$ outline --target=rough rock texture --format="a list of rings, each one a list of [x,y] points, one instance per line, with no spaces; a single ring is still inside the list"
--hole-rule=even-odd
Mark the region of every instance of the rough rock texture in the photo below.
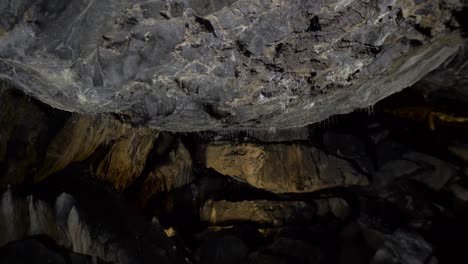
[[[301,220],[307,222],[312,220],[315,215],[315,208],[304,202],[296,201],[285,202],[258,200],[254,201],[231,202],[225,201],[212,201],[210,200],[205,203],[201,209],[200,216],[201,220],[209,223],[213,225],[226,224],[238,222],[249,222],[269,226],[282,226],[288,224],[299,223]]]
[[[130,186],[143,171],[149,154],[158,135],[158,131],[147,128],[135,128],[106,114],[92,115],[69,114],[53,110],[46,106],[30,101],[23,95],[11,92],[5,92],[0,95],[1,108],[0,117],[0,185],[17,184],[28,182],[37,182],[45,179],[49,176],[64,169],[73,163],[88,161],[90,171],[97,177],[111,183],[118,190],[123,190]]]
[[[379,100],[413,84],[448,59],[463,42],[452,14],[463,6],[458,0],[437,0],[423,1],[401,0],[379,0],[371,1],[337,0],[312,1],[302,0],[234,0],[212,1],[205,0],[187,1],[74,0],[62,1],[6,0],[0,4],[0,78],[51,106],[69,111],[93,113],[108,112],[122,113],[132,122],[164,130],[185,131],[298,127],[320,121],[333,114],[344,113],[374,104]]]
[[[99,153],[98,147],[108,147],[102,158],[96,161],[92,169],[95,175],[113,184],[116,189],[121,190],[129,186],[142,171],[145,165],[147,156],[153,145],[154,140],[157,138],[158,132],[150,129],[135,129],[108,116],[81,116],[77,115],[68,120],[66,124],[49,144],[47,149],[44,169],[39,174],[38,179],[42,179],[53,172],[60,171],[73,162],[79,162]]]
[[[328,154],[317,148],[303,144],[293,144],[289,145],[283,144],[258,145],[252,144],[225,144],[223,145],[207,145],[203,153],[204,163],[208,168],[212,168],[224,175],[232,176],[245,181],[255,187],[265,189],[276,193],[301,192],[310,192],[322,189],[340,186],[361,185],[369,184],[366,176],[357,170],[347,161]]]
[[[54,241],[58,246],[76,253],[96,257],[108,263],[181,263],[179,257],[175,256],[176,251],[173,247],[172,242],[168,239],[157,221],[148,222],[140,216],[134,215],[132,210],[114,195],[92,185],[84,185],[86,192],[79,188],[72,192],[82,192],[80,196],[62,193],[50,200],[30,195],[25,197],[22,193],[8,189],[0,195],[0,247],[5,245],[11,249],[0,248],[0,253],[7,253],[15,249],[14,244],[9,246],[8,242],[25,239],[32,236],[44,237]],[[40,263],[61,263],[59,255],[49,252],[40,247],[34,252],[35,244],[27,243],[24,246],[31,246],[32,253],[39,254],[43,251],[45,255]],[[71,184],[73,189],[82,184],[66,178],[65,184]],[[52,257],[59,262],[48,262],[43,260]],[[94,210],[99,210],[100,216],[93,215]],[[49,189],[47,192],[56,194],[57,190]],[[9,255],[2,254],[0,261],[4,257],[9,260]]]
[[[148,155],[153,146],[153,143],[158,134],[153,131],[146,131],[149,133],[143,134],[139,134],[138,131],[133,131],[128,135],[124,136],[115,143],[105,157],[100,163],[96,171],[96,175],[110,182],[112,182],[114,187],[118,190],[126,189],[142,172],[145,166]]]
[[[146,178],[140,192],[140,199],[143,203],[149,199],[153,195],[157,193],[164,192],[190,184],[193,180],[192,169],[192,159],[190,154],[183,144],[182,142],[177,142],[175,148],[170,151],[166,159],[158,163],[155,168],[146,175]]]
[[[441,99],[447,99],[461,102],[465,104],[468,103],[468,64],[466,63],[468,58],[468,41],[465,40],[463,46],[458,50],[457,54],[453,56],[436,70],[421,80],[416,87],[425,95],[429,98],[434,100]]]

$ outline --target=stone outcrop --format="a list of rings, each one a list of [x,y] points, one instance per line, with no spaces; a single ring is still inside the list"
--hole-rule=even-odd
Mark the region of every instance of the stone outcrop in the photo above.
[[[43,262],[32,262],[36,263],[43,263],[47,258],[49,263],[61,263],[59,254],[42,249],[40,244],[31,242],[23,243],[10,243],[14,241],[21,240],[31,237],[53,241],[62,248],[75,253],[91,256],[109,263],[172,263],[181,263],[171,242],[165,235],[157,221],[148,222],[141,217],[132,215],[132,211],[121,201],[111,194],[104,191],[96,192],[96,186],[87,186],[77,197],[67,193],[62,193],[50,200],[42,199],[33,195],[27,195],[8,189],[0,195],[0,246],[6,246],[0,249],[1,254],[0,260],[21,260],[21,256],[15,256],[7,255],[24,246],[31,249],[33,255],[37,249],[45,252],[43,256],[36,256]],[[99,217],[89,215],[97,209],[103,214]],[[56,194],[57,190],[44,190]],[[71,180],[64,179],[65,184]],[[57,258],[57,262],[50,262]],[[144,233],[145,238],[141,239]]]
[[[464,44],[458,51],[456,55],[451,58],[430,74],[420,81],[416,87],[421,93],[432,100],[436,100],[445,99],[457,101],[463,104],[468,103],[468,89],[466,88],[468,84],[468,64],[466,64],[468,57],[468,41],[465,40]],[[468,24],[465,24],[465,32],[468,28]],[[460,13],[459,16],[464,16],[467,14]],[[465,9],[465,13],[468,9],[468,5]]]
[[[343,186],[364,185],[368,184],[368,180],[365,175],[355,169],[351,164],[344,160],[328,154],[323,151],[312,146],[301,144],[274,144],[266,145],[244,144],[228,144],[224,145],[208,145],[200,152],[205,166],[212,168],[222,174],[234,177],[247,182],[253,186],[277,193],[293,193],[310,192],[328,188]]]
[[[123,190],[130,186],[142,172],[146,164],[148,155],[152,148],[154,141],[157,136],[157,133],[149,131],[145,134],[139,134],[137,130],[125,135],[114,144],[112,146],[106,157],[100,162],[95,174],[107,181],[112,182],[114,187],[118,190]]]
[[[146,164],[147,158],[158,136],[158,131],[147,128],[136,128],[127,123],[123,123],[110,115],[90,115],[70,114],[57,111],[36,102],[31,102],[23,95],[5,91],[0,97],[2,110],[0,116],[0,163],[4,164],[0,169],[1,176],[0,181],[3,185],[10,184],[20,184],[26,182],[37,182],[45,179],[49,176],[66,168],[73,163],[87,162],[92,174],[110,183],[118,190],[123,190],[129,187],[142,172]]]
[[[92,165],[91,169],[95,175],[113,184],[116,189],[122,190],[129,186],[140,174],[143,170],[148,155],[159,132],[143,128],[132,128],[129,124],[124,124],[117,120],[109,116],[85,116],[77,115],[71,117],[60,131],[51,141],[47,148],[43,170],[38,175],[37,180],[43,179],[52,173],[63,169],[73,162],[81,162],[99,153],[98,148],[105,148],[103,157],[95,157],[97,158]]]
[[[453,14],[463,8],[459,0],[441,0],[421,1],[399,0],[358,1],[348,0],[303,1],[264,0],[182,1],[73,0],[62,1],[4,0],[0,6],[0,79],[53,107],[69,111],[93,114],[107,112],[122,113],[132,122],[162,130],[183,131],[284,128],[302,126],[320,121],[334,114],[345,113],[374,104],[381,99],[412,85],[451,57],[464,42]]]
[[[182,142],[176,142],[175,146],[167,155],[166,159],[161,161],[157,161],[156,167],[146,175],[146,178],[141,189],[139,192],[141,198],[140,198],[143,203],[149,199],[153,194],[170,191],[173,189],[182,187],[189,184],[193,181],[192,168],[192,159],[190,154]]]
[[[227,224],[239,222],[250,222],[265,226],[282,226],[287,224],[291,224],[311,221],[315,215],[315,207],[311,206],[304,202],[296,201],[270,201],[262,200],[235,202],[223,201],[213,201],[209,200],[202,206],[200,214],[200,219],[213,225]]]

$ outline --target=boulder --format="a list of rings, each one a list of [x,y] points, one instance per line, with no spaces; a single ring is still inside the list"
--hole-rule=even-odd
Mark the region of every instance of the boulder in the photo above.
[[[234,177],[244,181],[255,187],[278,193],[300,193],[311,192],[323,189],[344,186],[360,186],[369,184],[366,176],[355,170],[349,162],[326,153],[312,146],[304,144],[275,144],[267,145],[245,144],[225,144],[223,145],[208,145],[201,151],[202,159],[206,167],[212,168],[222,174]]]
[[[175,188],[179,188],[188,185],[193,181],[192,172],[192,159],[190,154],[182,142],[178,141],[175,146],[167,155],[167,157],[160,157],[161,161],[156,161],[155,168],[146,175],[146,178],[139,192],[140,200],[144,203],[153,195],[157,193],[170,191]]]
[[[147,128],[137,128],[123,122],[108,114],[86,115],[67,113],[53,109],[27,97],[23,94],[11,90],[0,94],[0,185],[19,184],[27,181],[39,182],[51,175],[63,170],[72,163],[87,162],[93,175],[111,183],[118,190],[123,190],[130,186],[141,173],[145,167],[147,158],[160,132]]]
[[[153,146],[154,142],[157,137],[157,132],[146,131],[142,133],[136,129],[118,139],[116,143],[114,143],[107,154],[97,167],[95,172],[96,176],[110,183],[118,190],[124,190],[130,186],[143,171],[146,164],[147,158]]]
[[[235,202],[223,201],[216,201],[208,200],[202,207],[200,211],[200,219],[213,225],[226,224],[241,222],[249,222],[264,226],[282,226],[288,224],[303,224],[307,223],[313,219],[316,212],[314,207],[309,205],[304,202],[294,201],[270,201],[262,200]]]

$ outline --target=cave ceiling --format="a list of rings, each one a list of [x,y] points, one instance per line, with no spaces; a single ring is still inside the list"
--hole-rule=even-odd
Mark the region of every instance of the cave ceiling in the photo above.
[[[104,0],[1,0],[0,5],[0,80],[53,107],[66,111],[92,114],[99,113],[114,113],[134,124],[166,131],[240,130],[277,129],[299,127],[321,121],[332,115],[351,112],[356,109],[369,107],[384,98],[416,83],[429,73],[440,67],[439,76],[448,76],[444,72],[450,71],[457,83],[466,66],[463,59],[466,42],[459,22],[456,17],[466,3],[456,0],[431,0],[427,1],[407,0],[325,0],[319,1],[297,0],[180,0],[174,1]],[[438,83],[437,74],[425,83]],[[450,65],[458,67],[454,71]]]

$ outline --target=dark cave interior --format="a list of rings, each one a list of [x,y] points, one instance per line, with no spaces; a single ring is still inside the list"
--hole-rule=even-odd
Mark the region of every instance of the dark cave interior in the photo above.
[[[202,263],[404,263],[414,258],[421,263],[463,263],[468,260],[468,253],[463,249],[468,243],[468,229],[465,224],[468,219],[468,136],[468,113],[463,103],[435,94],[429,96],[422,94],[420,88],[409,88],[380,102],[373,107],[338,116],[304,128],[262,132],[257,131],[182,133],[160,132],[147,154],[136,178],[122,186],[117,175],[128,168],[107,158],[122,138],[106,139],[84,158],[75,160],[77,154],[64,150],[62,155],[74,155],[66,166],[47,161],[58,157],[47,154],[56,142],[72,145],[80,138],[68,124],[80,125],[80,118],[91,119],[97,117],[65,113],[51,108],[14,90],[3,92],[1,97],[16,110],[1,116],[2,129],[14,131],[4,143],[1,169],[3,189],[0,207],[1,238],[0,261],[4,263],[44,263],[44,258],[56,263],[103,263],[127,260],[145,263],[156,258],[169,263],[187,262]],[[316,179],[321,188],[309,192],[307,183],[299,183],[295,191],[280,191],[282,186],[261,185],[262,175],[257,176],[257,186],[242,174],[232,177],[223,174],[223,169],[235,175],[237,170],[252,170],[253,174],[262,173],[246,166],[272,166],[279,174],[265,180],[283,182],[280,169],[298,167],[304,170],[314,168],[321,177],[336,178],[331,185]],[[343,162],[366,180],[348,184],[346,177],[335,171],[321,170],[334,162]],[[291,157],[298,154],[297,147],[313,150],[317,164],[311,166]],[[260,156],[273,155],[267,152],[280,152],[278,164],[263,164],[271,161]],[[63,169],[48,168],[49,174],[42,174],[44,164],[55,164]],[[32,115],[47,117],[36,118],[32,124],[24,124],[24,118]],[[213,155],[202,153],[211,147],[221,149]],[[107,171],[104,175],[96,168],[105,164]],[[249,151],[263,150],[262,154],[250,156]],[[147,188],[149,182],[155,189]],[[241,158],[238,164],[233,159]]]
[[[443,264],[468,263],[468,0],[365,0],[284,1],[280,0],[0,0],[0,263],[17,264],[177,263],[214,264],[364,264]]]

